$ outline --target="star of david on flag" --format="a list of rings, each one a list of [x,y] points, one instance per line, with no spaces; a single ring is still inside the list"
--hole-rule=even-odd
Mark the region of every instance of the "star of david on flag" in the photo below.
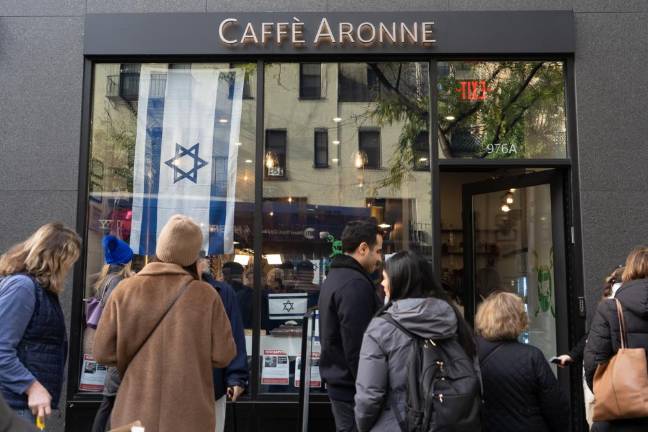
[[[308,300],[308,293],[272,293],[268,295],[268,304],[269,320],[279,320],[302,319],[307,310]]]
[[[237,162],[241,118],[244,72],[242,68],[224,69],[193,64],[188,70],[162,64],[143,64],[140,73],[133,189],[133,214],[130,245],[138,255],[154,255],[158,234],[172,215],[181,214],[191,217],[203,230],[203,251],[211,255],[233,252],[234,211]]]
[[[174,157],[166,161],[165,164],[169,167],[173,169],[174,175],[174,183],[186,179],[195,183],[197,182],[197,178],[198,170],[206,166],[209,163],[199,157],[199,143],[198,143],[188,149],[179,144],[176,144],[176,152]],[[187,171],[185,171],[182,164],[186,156],[191,160],[190,162],[193,166]]]

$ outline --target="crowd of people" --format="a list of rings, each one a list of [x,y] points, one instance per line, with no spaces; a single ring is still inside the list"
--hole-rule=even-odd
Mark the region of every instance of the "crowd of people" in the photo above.
[[[478,306],[474,329],[465,321],[461,310],[439,283],[430,262],[414,251],[399,251],[383,263],[382,234],[373,220],[351,221],[342,231],[342,254],[334,257],[320,290],[312,289],[313,270],[307,262],[301,266],[303,291],[317,293],[308,304],[320,308],[321,374],[326,384],[337,431],[415,431],[560,432],[568,430],[573,407],[541,350],[519,341],[529,322],[523,299],[512,293],[494,290]],[[219,279],[210,273],[210,264],[201,253],[203,239],[200,227],[188,217],[176,215],[167,222],[157,239],[155,257],[136,273],[131,270],[133,252],[125,241],[109,234],[102,241],[105,263],[94,285],[96,295],[85,319],[93,337],[91,349],[96,360],[108,367],[101,403],[91,431],[102,432],[141,421],[147,431],[224,431],[226,399],[237,400],[245,391],[249,378],[244,332],[252,313],[242,308],[241,296],[252,295],[241,280],[243,270],[233,262],[223,266]],[[67,357],[67,340],[64,314],[59,301],[67,275],[81,254],[81,239],[75,231],[58,223],[49,223],[0,257],[0,431],[30,431],[58,408]],[[648,431],[648,406],[645,389],[619,382],[612,369],[629,366],[636,383],[648,378],[645,352],[648,348],[648,247],[636,247],[623,265],[610,274],[587,335],[569,353],[556,357],[560,367],[583,364],[586,411],[593,431]],[[264,290],[283,291],[283,269],[268,271]],[[382,269],[381,296],[376,293],[375,273]]]

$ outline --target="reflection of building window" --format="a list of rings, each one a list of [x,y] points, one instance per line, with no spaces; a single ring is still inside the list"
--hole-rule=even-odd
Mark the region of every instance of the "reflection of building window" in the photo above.
[[[365,168],[370,168],[377,169],[381,167],[380,129],[359,129],[359,151],[365,155]]]
[[[328,133],[327,129],[315,129],[314,136],[314,168],[328,168]]]
[[[428,131],[421,131],[417,136],[414,141],[413,145],[414,163],[414,170],[425,171],[429,170],[430,166],[430,148],[428,138]]]
[[[305,99],[319,99],[322,97],[321,86],[321,63],[300,63],[300,98]]]
[[[338,78],[339,82],[338,91],[338,97],[340,102],[365,102],[374,101],[378,97],[380,88],[378,78],[374,69],[371,65],[364,63],[341,63],[339,66]]]
[[[282,130],[273,129],[269,130],[266,130],[266,136],[265,157],[264,166],[266,178],[285,178],[286,160],[287,130]]]
[[[127,101],[138,100],[139,88],[140,64],[121,64],[120,68],[119,87],[119,96]]]
[[[243,96],[242,94],[243,99],[254,99],[250,85],[250,73],[244,66],[246,65],[232,63],[230,66],[231,69],[240,68],[244,68],[244,75]],[[234,82],[232,79],[232,84],[229,91],[229,98],[232,99],[234,92]]]

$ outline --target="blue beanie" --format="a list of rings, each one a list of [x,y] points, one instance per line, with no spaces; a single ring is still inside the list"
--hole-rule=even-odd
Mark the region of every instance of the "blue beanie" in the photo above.
[[[106,264],[119,264],[123,265],[128,263],[132,260],[133,252],[129,245],[125,242],[112,235],[109,235],[103,238],[102,243],[104,254]]]

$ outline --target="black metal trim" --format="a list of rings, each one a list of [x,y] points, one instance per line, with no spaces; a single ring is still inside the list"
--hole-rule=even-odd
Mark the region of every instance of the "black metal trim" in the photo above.
[[[438,140],[439,127],[438,124],[437,84],[438,76],[438,62],[432,59],[429,63],[429,110],[428,128],[430,135],[430,170],[432,191],[431,191],[433,255],[435,275],[440,283],[442,271],[442,263],[441,250],[442,246],[441,233],[441,210],[439,157]]]
[[[566,62],[565,72],[566,78],[565,102],[567,115],[566,123],[568,138],[568,152],[572,165],[564,182],[566,194],[566,203],[569,207],[566,216],[568,224],[568,229],[573,229],[573,240],[570,232],[567,233],[566,246],[567,244],[568,280],[569,324],[570,346],[574,346],[577,342],[586,332],[586,320],[581,314],[579,306],[579,297],[585,298],[584,290],[584,266],[582,244],[582,233],[580,201],[578,150],[575,77],[575,62],[573,56],[569,56]],[[577,385],[583,380],[580,368],[570,368],[572,385],[571,400],[575,401],[572,406],[577,408],[572,410],[572,431],[583,430],[587,426],[584,409],[584,396]]]
[[[442,169],[448,167],[448,168],[453,167],[471,168],[475,167],[482,168],[486,167],[495,169],[502,168],[518,167],[533,168],[552,168],[569,166],[573,163],[568,159],[517,159],[513,160],[489,159],[439,159],[439,165]]]
[[[67,399],[74,398],[98,399],[97,395],[92,396],[88,394],[79,392],[79,387],[84,328],[83,323],[82,305],[85,295],[84,291],[87,255],[87,243],[88,189],[90,149],[90,128],[92,111],[91,107],[93,92],[93,63],[86,59],[83,65],[83,83],[82,106],[80,122],[81,134],[80,138],[77,204],[76,229],[83,239],[80,258],[74,266],[73,277],[72,305],[70,327],[70,354],[68,363],[67,386]]]
[[[263,240],[262,236],[263,220],[263,203],[264,155],[265,130],[264,132],[265,77],[264,60],[257,60],[256,117],[256,150],[255,173],[255,191],[253,247],[254,253],[254,293],[255,291],[253,310],[253,343],[251,369],[251,393],[252,399],[257,399],[259,388],[259,364],[261,310],[262,294],[262,280],[261,273]]]

